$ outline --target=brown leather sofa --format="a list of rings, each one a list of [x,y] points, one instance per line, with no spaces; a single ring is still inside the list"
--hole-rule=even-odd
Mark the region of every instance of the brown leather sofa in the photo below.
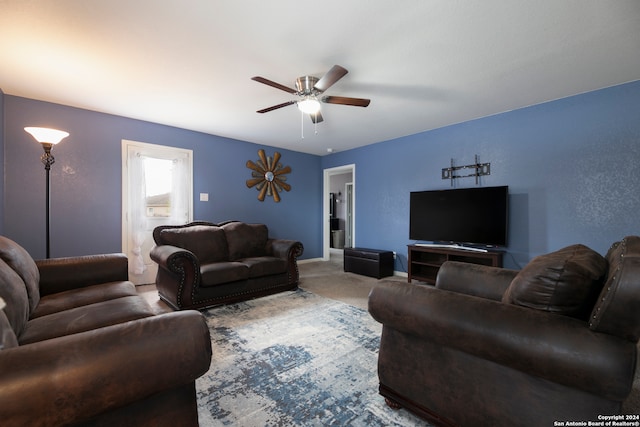
[[[156,285],[160,298],[176,310],[202,308],[249,299],[297,288],[299,275],[296,258],[303,254],[303,246],[299,241],[269,238],[266,225],[231,221],[216,224],[202,221],[182,225],[157,226],[153,233],[156,244],[149,255],[159,266],[156,279]]]
[[[603,421],[598,416],[620,414],[622,404],[631,392],[636,369],[637,347],[640,328],[640,237],[630,236],[612,245],[605,258],[580,244],[535,258],[520,271],[453,262],[445,262],[438,274],[436,286],[385,282],[373,289],[369,298],[369,310],[373,317],[383,324],[378,367],[381,393],[391,407],[404,407],[438,425],[457,426],[551,426],[556,421]]]
[[[211,358],[211,345],[207,326],[202,315],[195,311],[156,315],[152,308],[128,280],[128,263],[125,254],[112,254],[43,260],[35,262],[21,246],[0,235],[0,296],[7,305],[0,312],[0,426],[198,426],[198,421],[194,381],[208,370]]]

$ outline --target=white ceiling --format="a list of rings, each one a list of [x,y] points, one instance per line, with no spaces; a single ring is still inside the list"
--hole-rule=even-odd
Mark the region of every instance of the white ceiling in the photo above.
[[[366,145],[543,102],[640,79],[640,0],[485,0],[481,1],[425,0],[328,0],[316,2],[281,0],[0,0],[0,89],[9,94],[160,123],[241,140],[320,155]],[[258,115],[257,110],[294,99],[292,95],[249,79],[256,74],[293,88],[296,77],[306,75],[321,76],[337,63],[350,71],[324,94],[372,99],[369,108],[323,104],[324,122],[316,127],[293,106]]]

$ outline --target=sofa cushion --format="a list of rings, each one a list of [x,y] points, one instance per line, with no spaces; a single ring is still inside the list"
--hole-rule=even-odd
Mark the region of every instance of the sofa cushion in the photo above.
[[[138,295],[134,284],[125,280],[120,282],[112,282],[75,289],[45,296],[41,298],[40,303],[36,309],[31,315],[31,319],[40,317],[78,307],[127,296],[134,296]]]
[[[111,300],[74,308],[40,317],[28,322],[24,332],[17,337],[20,345],[31,343],[92,330],[154,315],[153,309],[142,296],[128,296]]]
[[[627,236],[620,242],[615,243],[610,249],[606,257],[609,262],[609,269],[605,285],[591,314],[589,325],[590,329],[623,337],[632,341],[637,341],[640,337],[640,320],[638,316],[640,309],[640,297],[637,290],[640,279],[640,236]]]
[[[163,244],[175,246],[191,251],[198,259],[201,264],[210,262],[227,261],[229,256],[225,232],[216,226],[196,225],[183,228],[173,228],[163,229],[160,234]]]
[[[262,257],[258,257],[246,258],[238,261],[248,266],[249,274],[250,278],[260,277],[285,273],[287,269],[287,263],[284,259],[273,257],[266,256]]]
[[[201,287],[208,287],[231,282],[248,279],[249,275],[249,267],[239,262],[218,262],[202,265],[201,268]]]
[[[0,258],[11,268],[17,273],[26,288],[29,304],[29,310],[31,311],[38,305],[40,297],[39,288],[39,282],[40,278],[39,271],[35,262],[25,249],[13,241],[3,236],[0,236]]]
[[[266,246],[268,238],[268,230],[265,224],[248,224],[241,222],[232,222],[221,226],[226,235],[229,252],[229,260],[234,261],[245,258],[262,256],[266,255]]]
[[[600,254],[583,245],[577,244],[559,250],[554,252],[536,257],[516,275],[504,295],[502,301],[523,306],[578,318],[586,320],[603,285],[603,280],[607,267],[607,262]]]

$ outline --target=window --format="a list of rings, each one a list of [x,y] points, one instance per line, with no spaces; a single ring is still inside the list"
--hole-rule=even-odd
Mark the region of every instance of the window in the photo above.
[[[149,253],[154,244],[152,233],[156,226],[167,224],[182,224],[192,221],[192,151],[177,148],[124,140],[122,144],[123,173],[122,177],[123,187],[122,241],[123,251],[129,258],[130,280],[136,284],[154,283],[157,266],[149,257]]]

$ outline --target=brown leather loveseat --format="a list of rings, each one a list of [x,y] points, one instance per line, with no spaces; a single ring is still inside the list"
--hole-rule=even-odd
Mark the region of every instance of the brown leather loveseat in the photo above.
[[[113,254],[42,260],[35,262],[23,248],[7,238],[0,236],[0,297],[7,305],[0,311],[0,426],[198,426],[198,421],[194,381],[208,370],[211,358],[211,345],[207,325],[202,315],[195,311],[155,315],[152,308],[128,280],[128,263],[125,254]]]
[[[217,224],[200,221],[182,225],[158,226],[152,234],[156,243],[149,256],[159,265],[156,280],[156,285],[160,298],[177,310],[188,308],[201,308],[249,299],[297,288],[299,276],[296,258],[303,254],[303,246],[299,241],[269,238],[266,225],[231,221]]]
[[[556,422],[605,422],[603,417],[621,413],[622,404],[631,392],[636,369],[637,347],[640,330],[640,237],[630,236],[613,245],[605,257],[582,245],[574,245],[536,258],[519,271],[447,261],[440,269],[435,286],[386,282],[373,289],[369,297],[369,311],[383,326],[379,355],[378,371],[381,393],[392,407],[404,407],[440,425],[469,426],[551,426]]]

